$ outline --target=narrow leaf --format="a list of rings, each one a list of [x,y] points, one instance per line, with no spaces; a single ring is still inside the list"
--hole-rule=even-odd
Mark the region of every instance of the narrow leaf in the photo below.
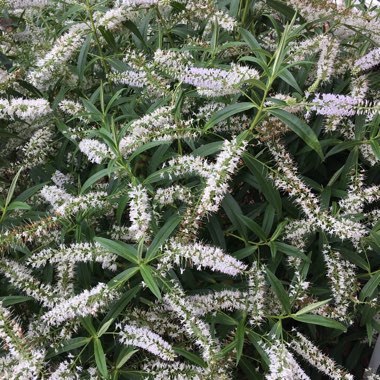
[[[154,277],[152,267],[145,265],[141,265],[140,267],[140,271],[142,276],[145,283],[155,296],[159,299],[161,299],[161,293],[159,288],[157,282]]]
[[[165,242],[176,228],[181,221],[182,220],[181,216],[177,215],[173,215],[173,216],[169,218],[167,222],[164,225],[158,232],[155,237],[147,251],[146,256],[147,260],[148,260],[152,259],[159,249]]]
[[[113,253],[118,255],[124,258],[133,263],[137,264],[138,262],[138,258],[137,251],[134,247],[130,245],[120,241],[116,241],[108,239],[101,237],[95,237],[94,240],[100,244],[106,249]]]
[[[311,311],[317,309],[322,306],[329,303],[331,300],[331,298],[325,300],[310,304],[298,311],[295,315],[297,316],[309,313]]]
[[[253,103],[249,102],[244,102],[242,103],[237,103],[226,106],[224,109],[220,110],[214,114],[213,115],[206,124],[204,128],[205,132],[206,131],[214,126],[220,122],[238,113],[240,113],[251,109],[254,107]]]
[[[269,281],[275,293],[282,305],[284,310],[287,314],[291,314],[291,306],[289,298],[282,284],[278,278],[268,269],[266,270]]]
[[[363,288],[360,293],[359,298],[362,302],[365,298],[367,298],[371,297],[374,292],[379,285],[380,283],[380,271],[370,278],[370,279]]]
[[[103,378],[103,379],[107,379],[108,377],[108,373],[104,351],[100,341],[97,337],[95,340],[94,338],[94,351],[96,364],[99,371]]]
[[[270,109],[269,113],[278,118],[282,121],[294,132],[311,148],[318,153],[318,154],[322,160],[324,158],[321,145],[316,135],[312,129],[304,122],[297,117],[283,110],[279,109]]]
[[[294,315],[291,317],[297,321],[309,324],[313,324],[335,329],[342,331],[346,331],[347,330],[346,326],[339,322],[322,316],[310,314],[304,314],[300,315]]]

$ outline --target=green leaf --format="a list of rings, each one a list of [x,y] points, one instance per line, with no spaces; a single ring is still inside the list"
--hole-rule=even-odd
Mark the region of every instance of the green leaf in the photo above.
[[[124,258],[133,263],[138,264],[138,258],[137,251],[134,247],[130,245],[120,241],[116,241],[108,239],[101,237],[96,237],[93,239],[106,249],[113,253],[118,255]]]
[[[128,20],[126,20],[125,22],[124,20],[124,24],[133,34],[137,35],[136,36],[142,43],[146,48],[148,47],[146,43],[144,38],[141,33],[137,27],[132,21]]]
[[[143,265],[140,266],[140,271],[142,276],[145,283],[155,296],[160,300],[161,298],[161,293],[158,285],[153,275],[153,270],[151,266]]]
[[[202,145],[198,148],[192,152],[193,157],[194,156],[198,156],[205,157],[209,155],[213,154],[221,150],[223,145],[223,141],[217,141],[211,143]]]
[[[100,179],[104,177],[105,176],[110,175],[113,171],[114,170],[110,168],[106,168],[100,170],[94,174],[89,178],[88,178],[82,186],[80,192],[80,194],[83,194],[88,189],[95,183]]]
[[[25,296],[2,296],[4,297],[0,297],[0,303],[1,301],[4,306],[10,306],[16,304],[25,302],[30,301],[34,299],[33,297]]]
[[[291,314],[291,306],[290,301],[288,295],[279,279],[268,269],[266,270],[268,278],[272,288],[282,305],[284,310],[287,314]]]
[[[4,208],[5,211],[7,208],[7,207],[11,201],[16,187],[17,182],[23,168],[21,167],[16,174],[13,179],[8,192],[5,203]]]
[[[379,161],[380,159],[380,146],[377,140],[373,139],[371,139],[370,142],[370,144],[372,148],[373,152]]]
[[[263,164],[258,160],[254,158],[248,154],[244,154],[243,158],[248,168],[256,179],[258,184],[260,187],[261,192],[270,205],[271,204],[276,211],[280,217],[282,213],[282,203],[279,191],[274,187],[272,183],[268,178],[267,170]]]
[[[207,364],[197,355],[182,348],[178,347],[173,347],[174,352],[180,355],[199,366],[203,368],[207,368]]]
[[[139,272],[140,268],[138,266],[134,266],[125,270],[114,277],[109,281],[108,286],[112,288],[121,286],[124,283],[134,276],[135,274]]]
[[[109,319],[108,321],[102,324],[97,333],[98,338],[100,338],[108,329],[114,321],[114,319]]]
[[[241,221],[239,217],[243,215],[242,211],[238,203],[231,194],[227,193],[224,198],[222,202],[222,206],[228,217],[232,223],[236,230],[238,230],[246,239],[247,230],[245,224]]]
[[[288,84],[301,94],[303,93],[302,89],[299,86],[297,82],[292,73],[288,70],[284,68],[278,74],[278,76],[282,79]]]
[[[284,16],[290,20],[293,18],[296,12],[283,1],[277,0],[267,0],[267,3],[270,7],[284,15]]]
[[[47,184],[49,182],[42,182],[44,183],[39,183],[39,184],[29,188],[18,195],[15,199],[17,201],[25,202],[28,199],[35,194]]]
[[[248,30],[241,28],[239,29],[240,33],[244,40],[248,45],[254,53],[257,58],[263,63],[266,63],[266,58],[262,48],[255,37]]]
[[[259,224],[254,221],[246,216],[242,215],[238,215],[238,217],[247,228],[251,231],[262,241],[266,241],[267,239],[267,237],[265,233]]]
[[[8,205],[7,210],[30,210],[32,207],[26,203],[25,202],[17,201],[13,201]]]
[[[84,74],[86,66],[86,62],[91,42],[92,36],[92,34],[88,34],[82,46],[78,57],[77,66],[77,71],[79,79],[82,82],[84,78]]]
[[[353,141],[349,141],[341,142],[337,143],[333,148],[326,153],[325,158],[327,158],[333,155],[345,150],[349,150],[358,145],[362,145],[362,141],[356,140],[351,140]]]
[[[135,149],[129,158],[129,162],[133,160],[134,158],[138,157],[145,151],[153,148],[159,146],[165,145],[169,145],[171,144],[166,141],[162,141],[158,140],[159,141],[152,141],[145,144]]]
[[[238,324],[235,337],[236,343],[236,365],[238,365],[242,355],[243,351],[244,344],[245,330],[245,318],[244,318],[239,321],[239,326]]]
[[[365,298],[367,298],[371,297],[375,290],[376,290],[380,283],[380,272],[377,272],[377,273],[370,278],[370,279],[362,289],[360,293],[359,298],[360,301],[364,301]]]
[[[269,109],[268,112],[282,121],[294,132],[311,148],[316,151],[322,160],[324,159],[322,148],[318,139],[315,133],[307,124],[302,121],[297,117],[281,109]]]
[[[66,352],[82,347],[87,344],[91,342],[92,338],[90,337],[77,337],[68,340],[64,342],[62,346],[57,350],[53,349],[48,351],[47,355],[44,358],[49,359],[59,355]]]
[[[331,298],[325,300],[310,304],[298,311],[295,315],[297,316],[301,315],[306,314],[311,311],[317,309],[322,306],[329,303],[331,300]]]
[[[339,322],[322,316],[310,314],[304,314],[302,315],[292,315],[292,318],[297,321],[309,324],[313,324],[322,326],[346,332],[347,330],[346,326]]]
[[[93,325],[91,317],[84,317],[80,319],[82,324],[85,328],[91,335],[91,336],[96,337],[97,335],[97,333]]]
[[[310,262],[310,260],[302,251],[297,248],[292,246],[285,243],[279,242],[274,242],[275,245],[277,250],[286,254],[290,256],[296,257],[301,259],[307,262]]]
[[[258,334],[251,330],[249,331],[248,332],[248,337],[250,341],[253,345],[261,357],[264,365],[268,368],[270,361],[268,356],[262,347],[262,337]]]
[[[164,225],[158,232],[155,237],[148,249],[146,255],[146,260],[151,260],[160,248],[165,242],[173,232],[181,221],[182,217],[176,214],[171,216]]]
[[[116,369],[118,369],[122,368],[127,361],[136,353],[140,350],[136,349],[132,348],[134,347],[126,347],[124,348],[123,348],[118,357],[116,363]]]
[[[120,313],[124,311],[126,307],[137,294],[140,290],[142,288],[138,285],[139,286],[136,286],[124,293],[118,301],[112,305],[112,308],[110,309],[105,317],[102,322],[103,324],[107,322],[108,320],[112,319],[116,319]]]
[[[206,131],[214,126],[220,122],[238,113],[239,113],[252,109],[254,106],[254,104],[250,102],[244,102],[242,103],[236,103],[229,105],[213,114],[204,127],[204,131]]]
[[[94,351],[96,364],[99,371],[103,378],[104,379],[108,379],[108,371],[106,362],[106,358],[104,352],[101,342],[97,337],[95,340],[94,338]]]

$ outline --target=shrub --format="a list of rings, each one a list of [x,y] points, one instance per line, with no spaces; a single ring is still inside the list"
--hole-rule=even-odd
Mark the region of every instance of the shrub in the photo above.
[[[129,0],[105,1],[3,0],[0,41],[1,198],[0,261],[1,284],[0,325],[0,379],[319,379],[325,376],[335,379],[360,378],[367,367],[379,326],[380,243],[379,104],[380,25],[378,9],[370,4],[347,2],[345,6],[326,0],[253,1],[249,0]]]

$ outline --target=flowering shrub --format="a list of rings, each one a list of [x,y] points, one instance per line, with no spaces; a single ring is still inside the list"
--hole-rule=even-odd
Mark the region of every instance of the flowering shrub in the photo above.
[[[365,370],[369,379],[380,379],[368,366],[379,328],[380,245],[380,94],[380,11],[375,4],[347,0],[343,6],[331,0],[114,0],[2,0],[0,24],[0,150],[0,283],[0,379],[271,379],[361,379]]]

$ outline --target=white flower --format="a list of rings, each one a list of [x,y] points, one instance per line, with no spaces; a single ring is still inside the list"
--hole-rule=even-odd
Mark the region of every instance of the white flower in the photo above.
[[[209,326],[199,318],[193,315],[193,311],[190,305],[186,301],[183,291],[176,285],[170,292],[164,296],[164,302],[170,310],[174,312],[181,320],[186,332],[190,337],[194,337],[196,345],[201,348],[203,359],[210,364],[215,364],[216,356],[220,349],[218,343],[212,338]]]
[[[13,9],[21,9],[36,8],[41,9],[48,6],[52,6],[52,4],[53,4],[51,0],[8,0],[9,4],[9,6]]]
[[[116,4],[118,5],[122,5],[128,7],[129,7],[148,6],[158,4],[158,3],[163,0],[117,0]]]
[[[358,289],[358,284],[356,278],[355,269],[356,269],[355,265],[342,258],[340,253],[332,250],[330,246],[326,245],[323,250],[323,255],[327,270],[326,276],[328,278],[332,294],[335,302],[335,306],[331,312],[332,313],[331,317],[345,321],[349,318],[348,313],[348,307],[352,304],[352,300],[356,298],[356,293]]]
[[[177,126],[172,113],[174,110],[170,107],[161,107],[141,118],[132,122],[128,130],[128,134],[120,140],[119,148],[124,157],[126,157],[139,147],[150,141],[172,141],[176,139],[188,137],[193,137],[197,134],[191,130],[191,120],[185,121]]]
[[[111,8],[103,14],[98,13],[94,14],[96,19],[95,24],[97,28],[102,27],[111,31],[118,29],[128,16],[128,14],[124,6],[119,7]]]
[[[195,295],[190,296],[186,297],[186,302],[191,306],[192,314],[195,316],[203,316],[209,313],[214,313],[219,310],[246,310],[247,306],[247,293],[236,290],[223,290],[219,291],[216,291],[209,294]]]
[[[27,168],[31,168],[35,166],[39,165],[45,162],[49,155],[54,152],[54,147],[52,143],[53,138],[53,134],[50,127],[46,127],[38,130],[34,133],[30,139],[22,149],[24,156],[22,161],[22,165]]]
[[[353,71],[356,72],[364,71],[368,70],[377,65],[380,63],[380,48],[375,48],[365,55],[360,58],[360,59],[356,60],[353,66]]]
[[[270,362],[269,367],[269,372],[264,379],[269,380],[310,380],[310,378],[308,377],[282,342],[277,339],[270,344],[263,344],[263,348],[269,357]]]
[[[174,362],[170,363],[157,360],[149,362],[143,364],[143,370],[145,371],[156,380],[169,380],[167,379],[176,380],[201,380],[206,378],[207,373],[207,369],[193,365],[185,363],[178,362]]]
[[[52,205],[53,210],[55,213],[64,217],[81,212],[85,212],[91,210],[96,210],[104,208],[108,205],[107,197],[108,195],[105,191],[90,192],[82,195],[76,196],[71,195],[61,188],[54,185],[52,186],[44,186],[41,191],[40,194],[46,201]]]
[[[248,279],[247,310],[249,314],[249,322],[253,325],[260,325],[265,317],[265,307],[266,301],[267,287],[265,279],[265,273],[264,269],[259,267],[257,263],[255,262],[250,269],[248,273]]]
[[[246,147],[246,143],[238,143],[235,137],[232,141],[225,140],[222,150],[217,157],[216,162],[212,166],[207,177],[206,184],[196,212],[197,216],[204,215],[209,212],[217,212],[224,197],[228,190],[228,182],[233,174],[234,174],[239,162],[240,158]]]
[[[125,71],[120,73],[115,71],[109,74],[108,78],[115,83],[127,85],[132,87],[141,88],[148,86],[148,81],[147,74],[143,71],[127,70]]]
[[[259,73],[254,69],[236,64],[232,64],[230,70],[226,70],[214,68],[188,67],[182,72],[180,73],[179,78],[182,82],[196,86],[199,94],[204,96],[211,97],[230,95],[239,93],[243,82],[252,79],[259,79]]]
[[[55,41],[54,46],[45,56],[37,61],[36,65],[36,69],[32,70],[28,73],[28,79],[34,86],[40,89],[46,89],[54,83],[65,68],[66,64],[80,48],[83,44],[85,32],[87,28],[86,24],[75,24],[65,33]]]
[[[316,346],[302,334],[296,331],[296,337],[289,343],[289,347],[293,349],[296,353],[302,357],[310,364],[315,367],[320,371],[328,376],[334,380],[353,380],[354,377],[341,368],[339,368],[335,362],[330,358],[320,351],[318,347]]]
[[[135,241],[139,241],[142,237],[149,238],[150,234],[150,224],[152,220],[152,212],[149,198],[147,190],[140,184],[136,186],[132,186],[129,192],[130,200],[130,219],[132,223],[129,229],[129,234],[131,239]]]
[[[163,256],[159,265],[161,270],[165,270],[171,267],[171,263],[181,264],[181,261],[190,261],[198,270],[207,267],[214,271],[217,271],[234,276],[242,273],[246,269],[246,265],[238,260],[222,251],[220,248],[214,247],[196,242],[191,244],[183,244],[173,239],[163,248]]]
[[[85,154],[88,158],[90,162],[94,163],[101,164],[104,159],[109,158],[114,158],[114,155],[106,144],[94,139],[83,139],[79,144],[79,148],[81,152]]]
[[[157,334],[145,327],[139,327],[132,324],[126,323],[119,327],[121,331],[119,334],[119,338],[120,342],[126,345],[130,345],[141,348],[148,351],[164,360],[169,361],[173,361],[176,356],[171,345],[164,340]]]
[[[166,188],[158,188],[155,195],[154,200],[161,205],[167,205],[174,204],[176,200],[182,201],[182,202],[190,204],[192,203],[192,195],[190,190],[185,187],[178,185],[174,185]]]
[[[11,120],[20,119],[29,123],[31,123],[51,113],[52,111],[48,102],[44,99],[32,99],[14,98],[10,100],[4,99],[0,99],[0,118],[6,118]]]
[[[26,294],[34,298],[48,307],[53,307],[58,297],[56,290],[52,286],[41,282],[34,277],[29,269],[15,261],[7,259],[2,259],[0,262],[0,270],[12,285],[22,290]]]
[[[98,243],[90,244],[92,243],[75,243],[68,246],[60,245],[58,249],[47,248],[30,256],[27,261],[27,264],[35,268],[42,267],[49,263],[52,264],[69,263],[73,264],[81,262],[97,262],[101,264],[103,269],[107,269],[116,270],[116,266],[115,262],[118,257],[105,249]]]
[[[41,316],[40,321],[48,326],[58,326],[70,320],[87,316],[94,316],[102,310],[112,301],[116,298],[118,293],[110,288],[105,283],[99,283],[97,286],[89,290],[86,289],[79,294],[71,298],[62,301],[58,303],[49,311]]]
[[[52,176],[52,180],[55,184],[57,187],[62,188],[67,184],[68,184],[72,183],[73,179],[71,175],[69,174],[64,174],[58,170],[56,170]]]

